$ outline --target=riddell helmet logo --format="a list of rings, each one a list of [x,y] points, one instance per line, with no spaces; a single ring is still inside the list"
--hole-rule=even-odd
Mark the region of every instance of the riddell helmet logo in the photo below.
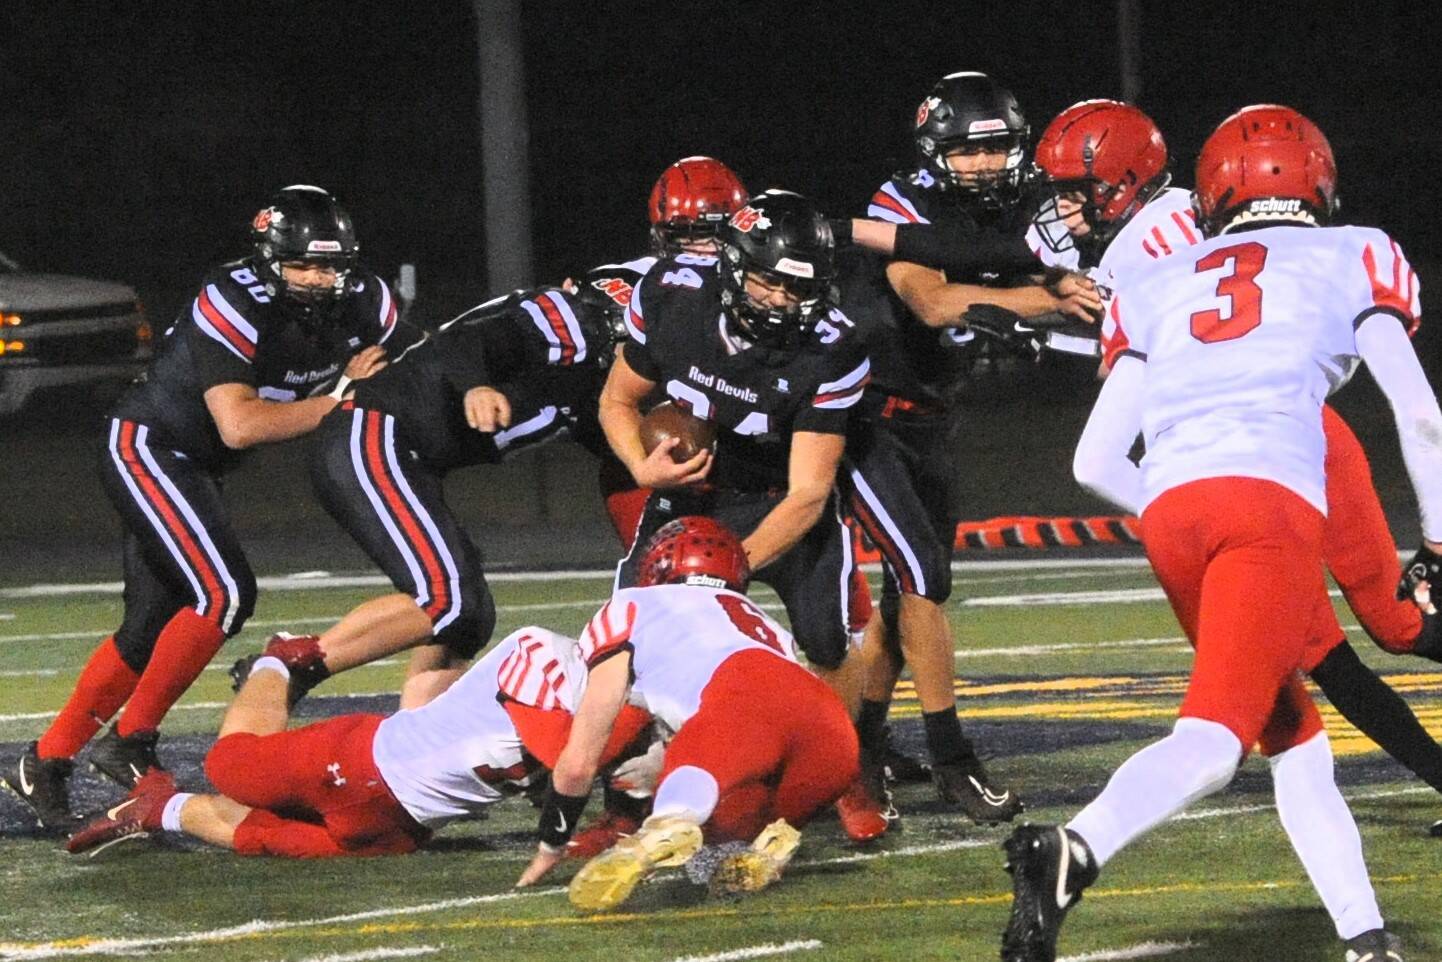
[[[930,115],[931,111],[940,105],[940,99],[934,96],[926,98],[919,106],[916,115],[915,126],[920,127],[925,124]]]
[[[758,226],[764,230],[771,226],[771,221],[761,212],[748,205],[733,215],[730,221],[731,226],[744,233],[748,233],[754,228]]]
[[[1000,118],[974,121],[968,126],[968,134],[1003,132],[1008,129],[1006,121]]]
[[[269,208],[263,208],[255,216],[252,223],[254,230],[259,231],[264,231],[268,229],[273,219],[273,209]]]
[[[1248,211],[1254,214],[1277,213],[1299,213],[1302,208],[1302,202],[1298,199],[1272,198],[1253,200],[1248,207]]]
[[[632,286],[621,278],[601,278],[592,282],[593,287],[603,293],[620,306],[629,306],[632,298],[633,290]]]

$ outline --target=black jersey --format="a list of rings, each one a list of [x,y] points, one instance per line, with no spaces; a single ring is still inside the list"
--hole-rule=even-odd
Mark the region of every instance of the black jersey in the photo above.
[[[349,358],[364,347],[382,343],[394,350],[398,308],[386,283],[369,270],[357,269],[351,273],[349,294],[325,323],[302,322],[271,299],[252,262],[246,258],[217,267],[207,275],[196,298],[166,332],[157,354],[141,377],[124,394],[110,415],[149,426],[152,443],[170,448],[211,467],[224,467],[234,455],[225,447],[203,398],[206,391],[220,384],[237,383],[253,386],[264,400],[286,402],[331,391]]]
[[[576,295],[555,287],[495,298],[461,314],[378,374],[356,384],[354,399],[357,406],[384,411],[395,418],[407,444],[432,466],[441,470],[478,463],[494,463],[510,450],[547,438],[563,428],[574,427],[579,413],[589,410],[592,421],[609,357],[610,339],[602,312]],[[466,423],[463,401],[466,392],[483,385],[504,393],[511,406],[511,425],[493,435],[474,430]]]
[[[885,275],[887,258],[855,247],[840,257],[842,306],[863,325],[862,336],[873,362],[872,391],[938,406],[944,403],[948,388],[968,362],[969,343],[976,336],[971,331],[930,328],[917,318],[895,293]],[[939,188],[925,169],[893,176],[874,193],[865,216],[895,223],[943,223],[964,234],[987,230],[1023,236],[1030,222],[1024,207],[982,224]],[[1040,273],[1043,267],[1040,262],[1020,271],[1015,263],[1000,272],[981,265],[964,275],[946,274],[950,282],[1006,286],[1022,282],[1029,273]]]
[[[721,305],[720,278],[715,257],[684,254],[657,262],[633,293],[626,317],[630,339],[623,348],[626,361],[640,376],[658,384],[668,397],[718,424],[716,460],[708,480],[718,487],[744,491],[786,490],[791,436],[796,432],[845,434],[850,408],[861,399],[871,368],[851,321],[838,309],[832,309],[793,353],[745,343],[730,333]]]

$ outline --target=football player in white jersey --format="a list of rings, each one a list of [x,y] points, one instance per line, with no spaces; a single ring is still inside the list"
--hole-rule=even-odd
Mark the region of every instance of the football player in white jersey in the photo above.
[[[66,846],[72,853],[95,853],[120,841],[165,831],[180,832],[242,854],[299,857],[398,854],[413,851],[447,822],[478,816],[485,808],[529,787],[564,745],[585,674],[572,640],[535,627],[515,631],[426,705],[389,715],[350,714],[287,731],[289,669],[273,655],[258,660],[224,718],[218,739],[206,758],[206,772],[219,794],[179,793],[170,773],[152,769],[126,798],[77,832]],[[602,758],[608,760],[649,726],[650,718],[641,710],[627,707],[613,729],[612,746],[601,746]]]
[[[1400,942],[1385,930],[1367,872],[1357,827],[1333,780],[1331,751],[1319,715],[1299,677],[1308,641],[1331,612],[1322,567],[1325,494],[1323,402],[1364,359],[1394,409],[1404,455],[1420,505],[1425,549],[1442,551],[1442,413],[1408,342],[1407,329],[1421,311],[1414,284],[1393,282],[1411,275],[1399,247],[1380,230],[1325,226],[1335,211],[1335,168],[1326,138],[1305,118],[1289,108],[1257,105],[1228,118],[1210,137],[1198,159],[1195,209],[1206,240],[1129,277],[1112,308],[1122,349],[1098,405],[1140,410],[1147,450],[1137,482],[1144,541],[1155,572],[1197,654],[1174,732],[1125,761],[1098,798],[1065,826],[1026,826],[1005,843],[1015,899],[1001,950],[1006,962],[1052,962],[1064,913],[1120,849],[1196,800],[1225,786],[1254,744],[1270,759],[1280,819],[1346,946],[1348,958],[1402,962]]]
[[[796,662],[793,637],[744,595],[751,574],[740,539],[713,519],[692,515],[667,522],[646,545],[635,587],[619,590],[589,623],[577,646],[589,678],[566,745],[558,759],[539,821],[540,848],[517,885],[534,885],[555,865],[586,803],[619,710],[628,703],[644,709],[676,734],[668,745],[651,815],[637,832],[587,863],[570,883],[572,904],[589,912],[615,908],[656,868],[683,865],[701,848],[703,837],[713,842],[751,841],[751,847],[722,861],[711,882],[722,891],[754,891],[775,881],[799,844],[799,831],[816,813],[835,802],[859,773],[859,743],[845,706],[828,686]]]

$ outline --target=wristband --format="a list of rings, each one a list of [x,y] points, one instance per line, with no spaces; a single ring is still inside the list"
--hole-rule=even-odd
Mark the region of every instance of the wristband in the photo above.
[[[542,806],[538,826],[538,836],[541,843],[554,849],[563,848],[575,832],[577,823],[589,799],[589,795],[572,796],[559,793],[553,788],[548,791]]]
[[[849,247],[853,242],[853,226],[851,218],[843,219],[829,219],[830,228],[837,248]]]
[[[348,376],[342,373],[338,379],[337,384],[331,392],[329,396],[338,401],[342,400],[345,393],[352,383],[352,379]]]

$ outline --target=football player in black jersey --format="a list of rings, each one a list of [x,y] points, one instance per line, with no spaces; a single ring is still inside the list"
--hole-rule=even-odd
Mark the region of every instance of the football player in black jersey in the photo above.
[[[663,524],[679,515],[711,515],[741,535],[758,581],[772,585],[783,599],[793,631],[815,670],[855,709],[862,675],[859,658],[849,658],[848,613],[852,566],[851,546],[834,487],[850,411],[862,396],[871,368],[849,318],[830,303],[834,245],[828,224],[809,200],[788,192],[770,190],[753,198],[727,222],[718,257],[683,254],[657,262],[633,294],[626,317],[630,337],[614,364],[601,399],[601,423],[614,450],[641,486],[656,489],[645,506],[635,544],[642,544]],[[668,441],[647,456],[638,437],[642,402],[657,388],[695,415],[714,421],[719,431],[714,457],[708,450],[683,463],[672,462]],[[627,587],[635,578],[634,550],[618,567],[618,585]]]
[[[483,573],[481,553],[445,502],[442,481],[448,471],[470,465],[500,462],[508,453],[549,438],[565,427],[590,448],[605,447],[593,413],[621,322],[615,302],[595,289],[543,288],[493,299],[460,315],[377,375],[355,386],[353,395],[321,423],[311,468],[313,486],[324,507],[390,578],[396,592],[363,602],[321,635],[276,635],[264,650],[288,665],[294,698],[331,674],[407,649],[414,649],[400,707],[421,706],[447,687],[462,666],[489,642],[495,625],[495,607]],[[239,661],[233,671],[239,684],[253,658]]]
[[[971,320],[992,315],[1029,317],[1058,312],[1090,320],[1101,304],[1090,282],[1068,275],[1049,288],[1036,282],[1037,265],[1011,255],[946,272],[914,263],[882,260],[856,251],[855,271],[844,272],[843,305],[867,325],[864,333],[874,373],[848,446],[843,474],[852,514],[884,556],[886,576],[881,619],[874,619],[867,641],[889,653],[868,683],[860,724],[865,767],[876,805],[885,801],[879,774],[890,694],[903,660],[911,667],[921,705],[935,784],[941,796],[978,821],[1010,821],[1022,808],[1015,794],[992,783],[955,716],[953,640],[943,607],[951,591],[950,564],[957,520],[954,460],[946,439],[955,420],[948,410],[948,393],[960,371]],[[1031,214],[1025,201],[1027,124],[1012,94],[981,73],[960,72],[937,83],[917,110],[914,134],[919,163],[915,171],[896,175],[874,194],[867,215],[898,224],[944,224],[960,234],[1023,237]]]
[[[208,273],[196,298],[168,331],[149,369],[122,397],[107,418],[108,443],[101,464],[103,487],[124,521],[124,616],[121,626],[90,657],[67,704],[39,741],[29,747],[5,780],[52,831],[70,825],[67,782],[74,756],[119,709],[126,709],[89,754],[93,767],[128,787],[158,763],[155,749],[160,721],[228,638],[239,632],[253,610],[257,584],[221,501],[221,477],[241,449],[307,434],[338,404],[337,382],[364,379],[384,366],[397,324],[397,307],[385,282],[357,262],[358,246],[351,219],[330,194],[314,186],[292,186],[278,192],[252,221],[253,254]]]

